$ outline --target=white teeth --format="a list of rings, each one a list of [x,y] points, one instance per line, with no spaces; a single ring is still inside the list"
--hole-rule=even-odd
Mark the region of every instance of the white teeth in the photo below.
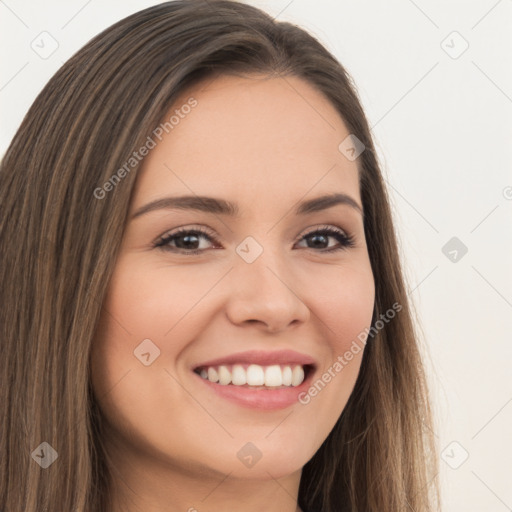
[[[285,366],[282,371],[282,384],[288,386],[292,385],[292,370],[290,366]]]
[[[265,385],[271,387],[269,386],[276,387],[282,385],[282,373],[281,369],[279,365],[275,365],[266,367],[265,372]]]
[[[246,376],[247,380],[247,384],[253,386],[258,386],[263,385],[265,381],[264,376],[264,372],[263,367],[253,364],[247,368]]]
[[[219,381],[219,377],[217,371],[214,367],[209,367],[207,371],[208,373],[208,380],[215,383]]]
[[[219,380],[219,384],[224,385],[228,385],[231,381],[231,373],[226,366],[219,366],[218,372]]]
[[[300,366],[295,366],[292,373],[292,386],[297,386],[301,384],[303,382],[304,378],[304,371],[302,367]]]
[[[245,385],[247,382],[247,378],[245,369],[240,365],[234,365],[232,371],[231,380],[232,378],[232,384],[235,385]]]
[[[254,364],[250,364],[247,368],[240,364],[233,365],[222,365],[215,367],[201,368],[200,375],[202,378],[221,385],[230,385],[243,386],[247,384],[249,386],[267,386],[265,387],[299,386],[304,380],[305,376],[303,367],[299,365],[276,365],[262,366]]]

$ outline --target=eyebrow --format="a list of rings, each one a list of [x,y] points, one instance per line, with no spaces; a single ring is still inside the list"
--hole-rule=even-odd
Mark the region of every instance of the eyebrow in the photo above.
[[[169,209],[192,210],[215,214],[234,216],[238,216],[240,211],[238,205],[235,203],[221,199],[203,196],[182,196],[178,197],[167,197],[155,200],[141,207],[130,217],[134,219],[149,212],[162,209]],[[300,202],[295,210],[295,215],[305,215],[324,210],[340,204],[349,206],[356,210],[362,214],[362,207],[351,197],[342,193],[335,193]]]

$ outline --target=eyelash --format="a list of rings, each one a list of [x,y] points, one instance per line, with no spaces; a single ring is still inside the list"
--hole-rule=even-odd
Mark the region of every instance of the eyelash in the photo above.
[[[164,236],[160,237],[157,241],[153,243],[153,248],[159,248],[165,251],[176,252],[180,254],[193,255],[198,255],[207,249],[197,249],[191,250],[171,248],[168,243],[181,235],[188,234],[193,234],[206,237],[211,241],[217,243],[215,236],[209,231],[203,228],[181,228],[176,231]],[[296,241],[300,241],[313,235],[322,235],[336,238],[340,244],[340,246],[327,249],[322,249],[316,252],[327,253],[336,252],[340,250],[345,250],[349,248],[354,247],[355,243],[353,237],[344,233],[343,231],[327,226],[323,226],[303,235]],[[307,249],[314,249],[307,246]]]

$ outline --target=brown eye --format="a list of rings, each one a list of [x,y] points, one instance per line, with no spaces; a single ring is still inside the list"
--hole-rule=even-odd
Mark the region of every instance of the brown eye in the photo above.
[[[182,228],[163,236],[154,244],[154,246],[170,252],[181,252],[185,254],[198,254],[208,249],[209,248],[201,245],[201,240],[207,240],[206,245],[210,242],[215,242],[214,238],[210,233],[205,230],[196,228],[196,229]]]
[[[301,240],[312,240],[311,244],[308,244],[307,248],[318,249],[322,252],[330,252],[344,249],[355,246],[353,238],[346,234],[341,230],[329,227],[324,227],[308,233],[302,236]],[[329,247],[329,239],[335,239],[338,241],[338,245]]]

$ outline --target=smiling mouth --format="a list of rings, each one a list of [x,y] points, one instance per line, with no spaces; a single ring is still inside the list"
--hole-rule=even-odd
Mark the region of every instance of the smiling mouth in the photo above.
[[[202,378],[212,383],[229,386],[234,386],[255,389],[264,389],[268,390],[286,388],[293,388],[301,385],[308,376],[314,369],[314,365],[284,364],[263,365],[251,364],[228,364],[224,365],[201,366],[193,370]]]

